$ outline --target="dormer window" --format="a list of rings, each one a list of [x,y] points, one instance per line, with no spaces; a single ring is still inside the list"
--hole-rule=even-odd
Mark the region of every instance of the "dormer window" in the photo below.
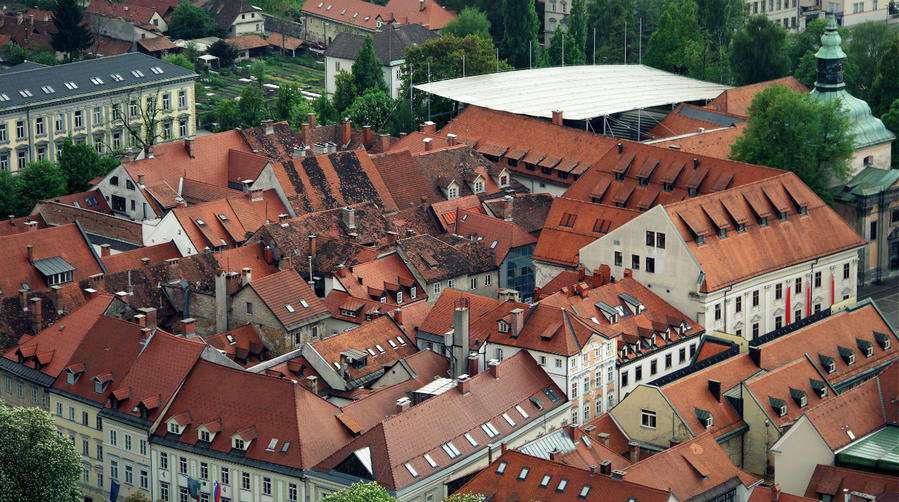
[[[106,373],[108,374],[92,377],[95,384],[94,392],[97,394],[103,394],[107,389],[109,384],[112,380],[112,373]]]
[[[67,384],[72,385],[76,384],[78,380],[85,370],[84,363],[79,363],[74,365],[70,366],[65,369],[66,373],[66,380]]]
[[[841,358],[845,361],[847,365],[851,365],[855,363],[855,354],[851,349],[840,346],[838,346],[838,351]]]
[[[477,193],[481,193],[485,191],[485,186],[484,181],[479,179],[475,182],[474,187],[474,192]]]
[[[500,176],[500,185],[501,187],[505,187],[508,186],[508,177],[507,175],[504,175]]]
[[[174,434],[179,434],[180,436],[181,431],[181,427],[177,422],[171,421],[168,425],[168,432]]]
[[[695,187],[692,187],[688,188],[688,196],[692,197],[696,197],[697,195],[697,188]]]
[[[807,396],[806,392],[802,390],[789,387],[789,391],[791,396],[800,408],[807,406],[808,402]]]
[[[803,205],[804,206],[800,206],[799,213],[800,216],[805,216],[808,214],[807,211],[807,206]]]
[[[380,297],[380,303],[387,303],[387,299],[386,295]]]
[[[737,233],[744,233],[745,231],[745,224],[742,223],[738,223],[737,226]]]
[[[867,340],[857,339],[857,344],[862,354],[867,358],[872,357],[874,352],[873,344]]]
[[[769,402],[773,410],[774,410],[778,417],[783,417],[787,415],[787,406],[785,401],[781,399],[769,396]]]
[[[761,228],[767,227],[767,217],[759,217],[758,219],[758,223],[759,227],[763,227]]]
[[[235,437],[233,438],[232,439],[232,448],[240,450],[245,450],[246,446],[244,440],[240,438],[236,437]]]
[[[829,374],[834,373],[836,369],[834,360],[832,357],[820,354],[819,355],[819,361],[823,369]]]
[[[827,395],[827,388],[826,384],[822,381],[817,380],[813,379],[810,379],[810,384],[813,389],[818,396],[818,397],[824,399]]]
[[[447,198],[450,199],[454,199],[459,197],[458,190],[458,189],[455,185],[448,187],[447,194]]]
[[[709,411],[696,408],[694,408],[695,415],[705,429],[710,429],[714,424],[714,419]]]
[[[891,341],[888,335],[882,333],[876,332],[872,332],[876,342],[880,345],[883,350],[889,350],[891,347]]]
[[[664,191],[667,192],[673,192],[674,187],[674,183],[668,182],[670,183],[664,183],[663,188]]]
[[[785,222],[787,219],[787,213],[783,211],[782,210],[779,214],[779,221],[781,222]]]
[[[412,286],[410,289],[410,299],[415,299],[417,296],[417,290],[416,286]]]
[[[401,290],[396,292],[396,301],[398,304],[403,302],[403,293]]]
[[[206,442],[211,442],[210,432],[207,430],[200,429],[198,433],[199,439],[199,441]]]

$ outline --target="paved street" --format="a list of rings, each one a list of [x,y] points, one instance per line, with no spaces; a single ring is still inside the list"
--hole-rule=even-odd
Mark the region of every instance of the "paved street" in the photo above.
[[[859,289],[858,299],[861,299],[869,297],[873,298],[878,307],[894,329],[899,329],[899,281],[892,281],[883,284],[867,286]]]

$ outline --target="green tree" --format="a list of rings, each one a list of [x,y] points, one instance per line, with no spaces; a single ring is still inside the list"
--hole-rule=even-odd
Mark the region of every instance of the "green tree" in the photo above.
[[[335,76],[335,91],[331,100],[338,114],[342,114],[352,103],[358,95],[354,76],[348,72],[342,70]]]
[[[360,126],[369,125],[375,132],[383,132],[390,121],[397,107],[397,102],[384,92],[376,90],[368,90],[363,95],[356,98],[354,102],[346,109],[345,114],[353,124]]]
[[[697,0],[699,25],[704,35],[705,44],[702,59],[703,70],[701,78],[723,82],[728,80],[729,73],[728,49],[734,35],[744,24],[747,16],[748,4],[742,0]]]
[[[298,85],[296,84],[285,84],[280,86],[278,93],[271,108],[272,118],[276,120],[288,120],[292,108],[297,103],[305,100]],[[298,125],[291,122],[294,126]]]
[[[93,36],[85,24],[82,9],[76,4],[75,0],[58,0],[53,11],[53,23],[57,31],[51,34],[52,45],[55,50],[65,54],[70,59],[79,59],[82,51],[90,47],[93,42]]]
[[[738,138],[731,149],[731,159],[767,166],[794,172],[827,203],[833,202],[832,183],[847,180],[851,170],[849,162],[854,150],[853,139],[849,131],[849,122],[835,101],[822,101],[807,93],[799,93],[781,86],[767,88],[755,96],[748,110],[749,117],[742,136]]]
[[[195,71],[195,66],[192,60],[188,59],[184,54],[168,54],[163,57],[163,60],[168,63],[180,66],[191,71]]]
[[[846,62],[861,70],[846,74],[847,90],[855,96],[864,100],[868,100],[876,73],[870,70],[877,68],[879,62],[890,46],[895,32],[886,23],[869,21],[854,26],[847,45],[845,44],[844,50],[847,55]]]
[[[882,115],[881,119],[884,125],[891,131],[898,135],[899,135],[899,99],[893,100],[893,102],[888,112]],[[892,155],[892,165],[894,169],[899,167],[899,153],[895,152]],[[3,186],[0,182],[0,189],[1,191]]]
[[[356,92],[360,94],[372,90],[381,91],[387,93],[388,89],[383,76],[382,64],[377,57],[373,48],[373,41],[370,35],[367,34],[353,64],[351,70],[354,80]]]
[[[397,500],[388,494],[386,490],[375,482],[358,482],[352,484],[349,488],[333,493],[322,499],[322,502],[394,502]]]
[[[246,127],[254,127],[259,125],[262,120],[266,118],[266,110],[264,97],[262,92],[258,87],[250,86],[246,86],[241,92],[238,106],[241,124]]]
[[[152,502],[144,493],[139,491],[133,492],[124,499],[124,502]]]
[[[168,24],[168,35],[174,39],[193,39],[216,35],[219,31],[216,23],[209,12],[193,5],[188,0],[182,0],[172,12],[170,20]]]
[[[292,104],[287,116],[286,119],[293,129],[298,130],[302,124],[306,122],[309,113],[316,113],[310,102],[304,98]]]
[[[241,117],[239,105],[236,101],[228,99],[218,99],[213,106],[213,114],[214,120],[217,124],[216,129],[218,132],[230,130],[241,125]]]
[[[533,51],[533,55],[537,53],[538,42],[537,35],[540,23],[537,17],[534,0],[502,0],[502,17],[504,25],[502,52],[511,65],[516,68],[527,68],[535,62],[528,51]]]
[[[634,0],[595,0],[588,6],[588,26],[590,39],[585,46],[586,61],[590,63],[603,64],[624,63],[625,34],[628,39],[629,56],[634,54],[633,50],[635,46],[639,46],[637,24],[635,20],[635,5]]]
[[[66,194],[67,182],[66,176],[56,163],[45,160],[38,160],[28,164],[26,168],[20,171],[16,177],[15,184],[15,196],[18,206],[17,214],[23,215],[30,211],[36,201],[60,196]]]
[[[2,46],[2,53],[3,59],[11,65],[17,65],[22,63],[28,58],[28,51],[10,39]]]
[[[52,417],[48,412],[35,408],[8,408],[0,403],[0,502],[35,500],[50,502],[74,502],[82,499],[79,489],[79,482],[82,470],[81,460],[72,443],[58,434]]]
[[[587,13],[586,0],[572,0],[567,25],[568,32],[580,53],[586,55],[588,15]],[[566,56],[566,62],[569,60]],[[566,41],[566,47],[568,42]]]
[[[60,63],[56,56],[52,51],[52,47],[50,47],[49,50],[43,50],[31,51],[30,58],[33,62],[45,65],[50,66],[58,65]]]
[[[744,28],[737,32],[732,43],[731,66],[737,82],[742,85],[750,84],[782,77],[788,73],[790,62],[785,49],[786,31],[779,23],[772,22],[765,15],[751,17]]]
[[[486,498],[484,495],[471,493],[470,492],[462,494],[457,493],[450,496],[443,501],[445,502],[484,502]]]
[[[208,47],[207,53],[219,58],[220,67],[230,67],[234,61],[238,57],[239,51],[234,45],[223,40],[218,40]]]
[[[319,124],[324,125],[336,123],[339,119],[339,113],[330,99],[325,95],[323,95],[317,99],[312,103],[316,114],[316,123]]]
[[[468,35],[475,35],[487,39],[491,39],[490,30],[491,24],[486,14],[478,8],[469,6],[463,8],[456,18],[447,23],[441,31],[443,35],[451,34],[459,38],[463,38]]]
[[[199,50],[198,50],[195,42],[191,41],[186,43],[183,51],[183,55],[192,63],[195,63],[198,57],[201,55]]]
[[[873,113],[877,116],[884,114],[891,106],[894,101],[899,98],[899,34],[892,41],[888,50],[883,54],[878,65],[877,73],[872,86],[869,100]]]
[[[258,86],[261,88],[265,82],[266,78],[266,63],[262,60],[254,60],[250,65],[249,70],[249,74],[255,78]]]
[[[6,215],[17,214],[19,210],[19,205],[16,199],[15,186],[15,182],[16,180],[9,170],[0,170],[0,214]]]
[[[96,149],[86,143],[74,143],[71,137],[64,139],[58,161],[59,168],[65,176],[67,193],[77,193],[89,189],[89,181],[99,176],[103,176],[119,163],[114,158],[108,157],[101,158]]]
[[[692,0],[683,0],[679,3],[672,2],[660,17],[658,29],[651,36],[644,60],[644,64],[673,73],[696,76],[701,73],[703,51],[705,42],[697,18],[697,4]]]
[[[408,110],[412,110],[406,117],[410,121],[398,132],[414,130],[420,122],[427,120],[427,96],[420,92],[413,92],[411,106],[409,100],[411,83],[417,84],[432,81],[461,77],[463,73],[463,59],[465,75],[470,76],[493,72],[497,67],[493,43],[489,40],[472,35],[460,39],[450,34],[418,45],[407,48],[401,75],[403,82],[400,93],[403,102],[399,105],[401,114],[406,114]],[[432,119],[446,122],[453,107],[452,102],[432,95],[430,104]],[[502,60],[498,63],[500,71],[512,69],[509,64]]]
[[[539,62],[539,66],[559,66],[563,64],[570,65],[577,65],[584,64],[586,60],[586,56],[577,45],[575,39],[565,29],[557,29],[554,33],[549,45],[541,55]],[[564,58],[562,57],[563,51],[564,44]]]

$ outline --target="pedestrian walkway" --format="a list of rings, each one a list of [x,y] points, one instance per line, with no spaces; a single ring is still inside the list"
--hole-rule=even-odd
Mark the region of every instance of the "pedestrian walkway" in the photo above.
[[[858,299],[872,298],[888,322],[890,323],[894,330],[899,330],[899,280],[894,280],[879,284],[875,284],[858,288]]]

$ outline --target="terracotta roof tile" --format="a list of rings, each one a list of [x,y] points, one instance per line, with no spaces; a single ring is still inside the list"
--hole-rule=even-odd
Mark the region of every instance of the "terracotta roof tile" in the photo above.
[[[161,244],[154,245],[118,253],[103,257],[101,259],[108,273],[114,273],[144,266],[143,258],[148,258],[150,263],[160,263],[172,258],[180,258],[181,255],[174,243],[172,241]]]
[[[339,368],[343,361],[342,353],[353,350],[357,351],[367,359],[363,366],[355,366],[350,363],[347,367],[347,373],[344,378],[348,383],[369,377],[382,368],[408,356],[418,351],[414,344],[389,316],[383,316],[371,322],[352,329],[340,334],[312,343],[308,346],[324,359],[339,376]],[[389,340],[406,342],[396,344],[396,348],[387,341]],[[350,387],[356,387],[361,385],[355,384]]]
[[[91,2],[85,10],[87,14],[93,14],[116,19],[120,19],[130,24],[134,24],[143,28],[148,29],[153,26],[151,23],[151,19],[156,12],[155,9],[138,5],[128,5],[99,0],[101,1]]]
[[[225,272],[242,272],[243,268],[250,267],[253,279],[258,279],[277,272],[278,270],[274,264],[266,261],[264,246],[260,244],[250,244],[236,248],[225,249],[214,254],[220,268]]]
[[[788,76],[782,78],[734,88],[725,91],[720,95],[708,103],[706,107],[712,110],[723,112],[739,116],[748,116],[747,111],[755,95],[759,92],[767,88],[775,86],[782,86],[804,94],[809,91],[807,87],[797,80],[795,77]]]
[[[806,491],[804,501],[811,500],[819,500],[823,493],[836,499],[847,490],[851,493],[861,493],[877,497],[886,494],[894,494],[899,492],[899,478],[893,475],[861,471],[855,469],[819,464],[815,469]],[[866,498],[853,496],[852,502],[857,502]],[[750,502],[756,502],[751,499]]]
[[[816,389],[812,387],[811,381],[815,380],[822,383],[826,380],[807,355],[765,373],[751,378],[745,381],[744,385],[755,398],[760,407],[766,412],[774,425],[784,430],[790,427],[810,406],[812,407],[833,398],[836,394],[833,388],[826,384],[826,395],[822,398]],[[775,409],[771,403],[771,398],[782,401],[786,406],[786,413],[781,416],[780,411]]]
[[[454,311],[458,300],[463,297],[468,303],[470,323],[475,321],[484,315],[493,311],[501,304],[499,300],[465,292],[454,289],[446,289],[442,293],[428,315],[419,327],[420,331],[438,335],[443,335],[451,330],[454,319]]]
[[[267,41],[270,46],[292,51],[297,49],[303,45],[304,41],[300,39],[278,33],[271,33],[268,37]]]
[[[372,287],[383,293],[386,298],[386,305],[397,306],[397,294],[401,294],[402,300],[399,304],[404,306],[409,303],[422,300],[427,298],[427,294],[423,287],[415,279],[412,273],[398,254],[392,253],[372,261],[355,265],[346,269],[338,269],[335,274],[337,280],[340,284],[351,296],[362,299],[380,301],[380,297],[374,298],[370,293]],[[413,287],[415,291],[415,297],[411,296]]]
[[[268,359],[269,353],[254,326],[250,324],[205,338],[206,343],[222,352],[230,359],[245,367],[249,367]]]
[[[878,388],[878,379],[870,379],[830,400],[824,402],[805,412],[806,416],[833,452],[853,442],[853,438],[860,438],[880,428],[884,425],[883,409],[880,403],[880,392]],[[853,437],[849,436],[847,431],[852,431]]]
[[[154,52],[174,50],[177,46],[168,37],[160,35],[162,36],[138,40],[137,44],[141,46],[146,52]]]
[[[1,237],[13,234],[23,233],[30,230],[30,231],[47,228],[47,224],[41,214],[30,215],[3,220],[0,224],[0,237]],[[37,225],[30,226],[25,224],[27,222],[35,222]]]
[[[225,40],[227,42],[235,46],[239,50],[248,50],[266,47],[270,44],[264,39],[256,34],[249,34],[227,39]]]
[[[424,203],[426,204],[440,201],[445,198],[437,189],[422,173],[409,151],[399,151],[394,153],[388,153],[372,156],[371,160],[383,179],[389,191],[399,208],[404,208]]]
[[[779,487],[773,487],[758,485],[753,490],[747,502],[771,502],[776,500],[776,502],[812,502],[819,499],[812,499],[784,492],[776,493],[775,489],[779,490]]]
[[[378,28],[378,18],[387,20],[391,18],[381,18],[384,7],[359,0],[332,0],[328,2],[305,2],[301,12],[304,14],[352,25],[373,32]]]
[[[444,8],[436,2],[432,1],[423,3],[413,0],[390,0],[384,8],[385,11],[390,13],[390,17],[400,24],[420,24],[431,30],[440,30],[450,21],[456,18],[455,12]]]
[[[432,203],[430,207],[438,222],[445,232],[453,233],[457,216],[460,211],[465,212],[472,212],[486,214],[477,195],[473,194],[452,199]]]
[[[737,124],[745,124],[745,117],[735,115],[724,112],[718,112],[685,103],[681,103],[647,133],[646,137],[653,139],[658,138],[668,138],[698,132],[703,129],[719,129],[723,127],[731,127]]]
[[[629,451],[629,440],[610,414],[605,413],[585,423],[581,427],[594,442],[598,442],[620,455],[627,455]],[[609,437],[600,437],[600,434],[605,434]],[[586,430],[591,427],[589,431]]]
[[[291,269],[287,269],[259,279],[253,279],[249,285],[259,296],[285,328],[289,330],[295,324],[316,316],[327,313],[327,309],[324,304],[315,294],[297,272]]]
[[[419,131],[412,131],[389,146],[388,153],[397,153],[405,151],[411,154],[415,154],[424,152],[429,149],[437,149],[451,146],[450,142],[444,137],[433,134],[423,133]],[[424,141],[427,139],[431,140],[428,142]]]
[[[742,135],[746,123],[742,123],[733,127],[722,129],[713,129],[700,133],[678,136],[660,141],[653,141],[652,145],[662,148],[666,148],[722,159],[729,158],[732,146],[738,137]]]
[[[93,189],[84,192],[56,197],[51,201],[107,214],[113,214],[102,193],[97,189]]]
[[[459,186],[459,197],[473,194],[473,184],[478,175],[482,176],[484,181],[484,191],[477,195],[483,197],[503,193],[507,190],[514,189],[521,191],[522,185],[509,177],[507,186],[499,186],[499,179],[503,168],[499,167],[469,146],[463,145],[457,145],[414,154],[413,158],[424,176],[430,181],[432,186],[444,191],[451,181],[455,181]]]
[[[484,242],[472,241],[452,236],[445,236],[438,238],[428,235],[420,235],[397,241],[397,247],[407,264],[413,269],[429,284],[438,281],[476,273],[482,273],[496,268],[494,254]]]
[[[537,193],[533,194],[514,194],[509,216],[511,220],[532,234],[538,235],[545,223],[554,199],[552,195],[545,193]],[[483,201],[484,205],[491,214],[499,218],[504,218],[502,198]]]
[[[495,252],[495,264],[499,267],[512,249],[535,244],[537,239],[513,222],[476,213],[461,215],[456,219],[454,233],[465,238],[481,241],[489,246]]]

